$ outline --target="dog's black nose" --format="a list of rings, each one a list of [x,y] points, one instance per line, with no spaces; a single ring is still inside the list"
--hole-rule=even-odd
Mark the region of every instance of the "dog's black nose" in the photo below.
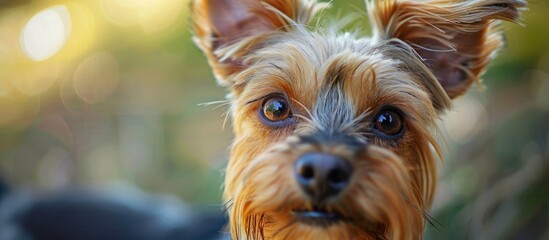
[[[312,152],[303,155],[295,162],[295,176],[299,185],[314,201],[321,202],[340,193],[348,184],[352,174],[352,165],[341,157],[329,154]]]

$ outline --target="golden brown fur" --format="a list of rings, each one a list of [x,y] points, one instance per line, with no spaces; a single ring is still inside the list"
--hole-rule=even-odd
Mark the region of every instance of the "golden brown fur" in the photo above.
[[[450,99],[463,94],[473,81],[477,81],[501,43],[501,34],[493,30],[496,19],[516,21],[525,2],[518,0],[439,0],[418,2],[407,0],[381,0],[368,2],[370,18],[374,26],[374,35],[368,38],[321,28],[311,31],[307,25],[317,12],[327,5],[310,0],[194,0],[193,5],[195,41],[205,53],[219,82],[230,89],[231,113],[236,138],[232,148],[225,179],[224,198],[227,202],[231,234],[234,239],[421,239],[425,222],[424,213],[430,206],[436,183],[436,158],[440,156],[440,150],[432,134],[436,129],[436,121],[441,113],[450,106]],[[353,167],[353,174],[347,187],[338,196],[321,203],[313,203],[294,181],[294,161],[308,152],[319,152],[345,157]],[[402,112],[405,128],[401,137],[389,139],[377,136],[372,127],[376,113],[388,106]],[[273,127],[261,120],[259,112],[265,99],[274,94],[287,99],[291,106],[292,120],[282,127]],[[304,223],[295,217],[294,210],[311,210],[318,207],[343,216],[342,220],[332,224],[318,225]],[[303,140],[303,136],[313,136],[321,133],[327,136],[326,141],[308,142]],[[332,140],[339,137],[348,138],[360,146],[358,150],[343,141]]]

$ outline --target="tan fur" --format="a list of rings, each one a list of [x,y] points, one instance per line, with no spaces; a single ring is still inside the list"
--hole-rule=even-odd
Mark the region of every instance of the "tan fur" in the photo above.
[[[463,94],[473,81],[477,81],[501,43],[500,33],[493,32],[493,19],[516,20],[525,4],[521,0],[411,1],[384,0],[368,2],[370,16],[375,28],[373,38],[362,38],[353,34],[320,29],[312,32],[307,25],[317,11],[327,6],[311,0],[256,1],[252,0],[194,0],[193,5],[195,41],[205,53],[219,82],[230,89],[231,113],[236,137],[226,173],[224,195],[230,218],[229,228],[233,239],[421,239],[425,223],[424,215],[431,203],[436,183],[436,157],[441,158],[440,150],[432,134],[440,114],[450,106],[450,99]],[[293,167],[297,157],[309,152],[320,152],[343,156],[349,160],[355,170],[349,185],[338,197],[325,203],[322,207],[344,216],[346,220],[325,227],[303,224],[291,214],[296,209],[312,209],[313,205],[294,180]],[[279,94],[290,101],[294,123],[281,128],[274,128],[265,124],[260,118],[261,101],[271,94]],[[386,105],[398,109],[404,114],[405,133],[396,140],[381,139],[372,132],[373,117]],[[354,152],[345,144],[329,143],[313,144],[300,141],[300,136],[331,129],[364,144],[362,151]],[[326,120],[341,122],[337,127],[325,125]],[[452,61],[467,61],[464,66]],[[457,70],[459,74],[446,73]]]

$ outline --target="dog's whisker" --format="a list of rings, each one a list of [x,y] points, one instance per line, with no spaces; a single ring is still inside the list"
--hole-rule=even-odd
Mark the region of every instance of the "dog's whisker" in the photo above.
[[[439,232],[441,231],[440,228],[444,228],[444,226],[434,218],[427,213],[423,211],[422,210],[422,214],[424,217],[429,223],[432,226]]]
[[[230,101],[228,100],[217,100],[219,101],[214,101],[202,103],[199,103],[198,106],[203,106],[205,107],[214,106],[214,109],[225,106],[229,106],[230,105]]]
[[[227,201],[223,204],[223,209],[222,213],[219,214],[221,215],[226,215],[230,209],[234,206],[234,199],[231,199]]]
[[[440,232],[440,228],[444,228],[444,226],[434,218],[422,209],[421,209],[417,206],[413,204],[412,205],[417,211],[421,213],[422,217],[433,227],[439,232]]]
[[[309,118],[313,115],[312,114],[308,108],[298,100],[294,98],[291,98],[290,100],[295,103],[299,105],[308,115],[307,118]]]
[[[294,114],[295,117],[304,121],[309,125],[311,125],[315,123],[309,118],[300,114]]]

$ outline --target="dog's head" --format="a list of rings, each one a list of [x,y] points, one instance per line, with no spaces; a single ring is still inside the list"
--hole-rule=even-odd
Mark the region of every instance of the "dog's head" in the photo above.
[[[308,26],[316,13],[328,5],[309,0],[195,0],[192,6],[196,42],[205,53],[218,81],[230,89],[231,112],[236,136],[226,174],[224,197],[227,202],[231,233],[234,238],[301,238],[365,239],[374,238],[419,239],[423,230],[425,209],[429,207],[436,184],[436,154],[441,155],[432,133],[441,112],[449,107],[452,99],[464,93],[473,82],[477,82],[502,42],[501,34],[493,30],[496,20],[516,21],[525,2],[521,0],[436,0],[428,1],[390,0],[368,1],[368,11],[373,30],[371,38],[352,33],[341,33],[332,27]]]

